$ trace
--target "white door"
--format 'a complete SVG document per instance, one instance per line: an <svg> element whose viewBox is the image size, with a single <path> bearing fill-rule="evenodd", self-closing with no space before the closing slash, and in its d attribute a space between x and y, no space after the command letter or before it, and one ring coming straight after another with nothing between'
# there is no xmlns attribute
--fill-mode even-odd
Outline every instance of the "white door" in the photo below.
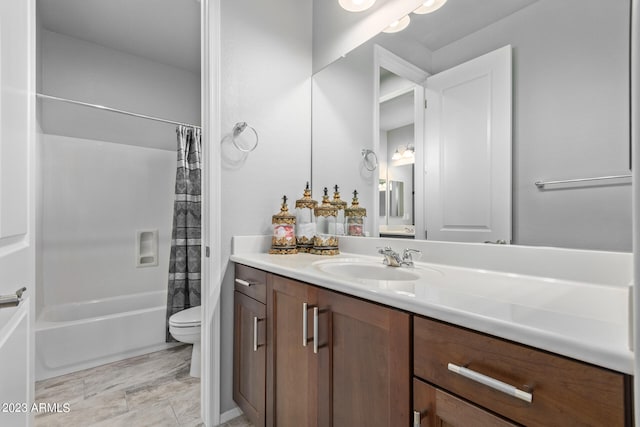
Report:
<svg viewBox="0 0 640 427"><path fill-rule="evenodd" d="M34 186L34 130L35 110L34 106L35 64L35 0L1 0L0 5L0 295L11 294L21 287L28 288L19 307L0 308L0 426L30 426L33 397L33 346L34 340L32 331L35 295L34 214L35 193Z"/></svg>
<svg viewBox="0 0 640 427"><path fill-rule="evenodd" d="M511 69L511 46L506 46L497 50L427 78L426 93L427 104L425 138L425 195L426 237L430 240L477 242L502 240L511 242L511 113L512 96Z"/></svg>

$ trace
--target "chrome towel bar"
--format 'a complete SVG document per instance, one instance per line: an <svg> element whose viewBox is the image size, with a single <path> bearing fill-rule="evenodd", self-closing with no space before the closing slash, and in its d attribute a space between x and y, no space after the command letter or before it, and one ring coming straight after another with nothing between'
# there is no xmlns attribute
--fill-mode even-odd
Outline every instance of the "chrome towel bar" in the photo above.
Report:
<svg viewBox="0 0 640 427"><path fill-rule="evenodd" d="M574 179L561 180L549 181L537 181L534 183L537 188L543 188L547 185L559 184L568 183L574 183L592 181L603 180L618 179L627 178L631 178L632 176L630 173L625 175L616 175L608 176L594 177Z"/></svg>

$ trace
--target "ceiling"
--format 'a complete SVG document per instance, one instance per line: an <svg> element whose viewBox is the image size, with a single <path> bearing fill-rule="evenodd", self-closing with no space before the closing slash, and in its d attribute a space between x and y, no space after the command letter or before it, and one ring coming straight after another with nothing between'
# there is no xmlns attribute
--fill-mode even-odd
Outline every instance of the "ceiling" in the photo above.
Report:
<svg viewBox="0 0 640 427"><path fill-rule="evenodd" d="M200 73L200 3L196 0L37 0L37 9L43 29L80 39L157 62L189 70L195 73Z"/></svg>
<svg viewBox="0 0 640 427"><path fill-rule="evenodd" d="M536 2L538 0L449 0L443 7L432 13L423 15L411 14L411 22L408 28L401 32L413 38L433 52L449 44L483 28Z"/></svg>

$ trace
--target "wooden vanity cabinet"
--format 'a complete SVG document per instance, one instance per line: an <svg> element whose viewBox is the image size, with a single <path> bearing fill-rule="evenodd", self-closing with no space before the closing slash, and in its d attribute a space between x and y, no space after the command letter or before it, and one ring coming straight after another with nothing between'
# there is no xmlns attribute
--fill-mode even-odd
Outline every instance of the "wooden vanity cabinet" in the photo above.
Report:
<svg viewBox="0 0 640 427"><path fill-rule="evenodd" d="M442 397L442 390L474 404L507 419L519 424L529 426L631 426L631 377L602 368L441 322L414 315L414 375L440 389L435 391L436 407L440 406L440 401L452 401ZM490 387L479 381L476 374L491 378L531 395L530 402ZM474 378L466 377L449 369L450 364L472 370ZM460 425L457 421L448 421L444 425ZM414 382L414 392L423 388ZM421 403L415 410L424 411Z"/></svg>
<svg viewBox="0 0 640 427"><path fill-rule="evenodd" d="M370 302L241 265L237 265L235 291L234 371L233 398L255 427L407 427L437 427L581 426L633 426L632 377L502 339ZM478 376L497 380L522 399L478 382ZM470 378L455 372L456 366L473 371Z"/></svg>
<svg viewBox="0 0 640 427"><path fill-rule="evenodd" d="M266 378L266 288L267 274L263 271L240 265L236 265L236 276L234 296L234 356L233 379L233 399L255 427L264 427L266 416L265 406Z"/></svg>
<svg viewBox="0 0 640 427"><path fill-rule="evenodd" d="M274 275L269 275L267 305L268 328L271 333L268 348L268 361L267 426L330 426L337 427L366 426L371 427L408 426L410 421L410 317L407 313ZM306 313L306 340L303 326Z"/></svg>
<svg viewBox="0 0 640 427"><path fill-rule="evenodd" d="M477 427L516 427L517 425L495 415L491 413L417 379L413 379L413 399L414 417L412 427L466 427L470 426Z"/></svg>

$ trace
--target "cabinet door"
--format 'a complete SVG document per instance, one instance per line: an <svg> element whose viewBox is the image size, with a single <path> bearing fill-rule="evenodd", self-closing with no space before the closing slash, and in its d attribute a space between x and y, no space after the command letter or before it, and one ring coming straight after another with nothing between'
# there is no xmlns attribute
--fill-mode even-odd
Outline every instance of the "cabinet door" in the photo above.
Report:
<svg viewBox="0 0 640 427"><path fill-rule="evenodd" d="M407 426L410 421L410 326L409 315L399 311L329 291L319 290L318 295L319 316L318 381L318 408L319 426L347 427L360 426L374 427Z"/></svg>
<svg viewBox="0 0 640 427"><path fill-rule="evenodd" d="M480 427L516 427L516 424L511 423L465 401L459 399L439 389L437 389L421 381L414 379L413 383L414 391L414 403L413 408L416 415L414 419L413 427L465 427L469 426ZM419 413L420 418L420 422L416 419Z"/></svg>
<svg viewBox="0 0 640 427"><path fill-rule="evenodd" d="M237 291L234 297L234 360L233 385L233 398L254 426L259 427L265 426L266 357L265 345L266 339L265 329L266 315L266 309L265 305Z"/></svg>
<svg viewBox="0 0 640 427"><path fill-rule="evenodd" d="M269 274L267 280L267 324L269 335L267 346L267 427L315 427L317 423L317 359L313 354L311 317L317 296L315 288L296 281ZM308 315L306 334L308 338L303 344L303 319ZM308 310L302 310L305 303Z"/></svg>

